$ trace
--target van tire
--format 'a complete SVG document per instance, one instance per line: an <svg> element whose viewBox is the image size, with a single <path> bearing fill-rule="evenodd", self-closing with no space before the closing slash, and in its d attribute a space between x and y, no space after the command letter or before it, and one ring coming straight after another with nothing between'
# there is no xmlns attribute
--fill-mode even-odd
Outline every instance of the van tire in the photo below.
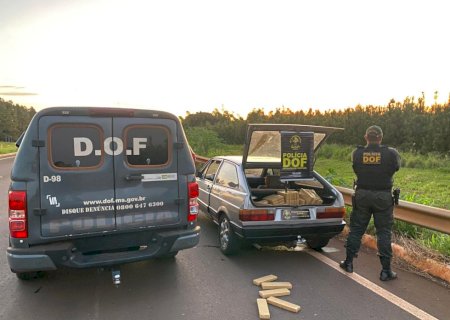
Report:
<svg viewBox="0 0 450 320"><path fill-rule="evenodd" d="M21 280L26 281L32 280L37 278L40 276L40 272L15 272L17 278Z"/></svg>
<svg viewBox="0 0 450 320"><path fill-rule="evenodd" d="M223 254L228 255L232 255L237 253L240 245L239 240L233 231L231 225L229 218L224 214L220 217L219 224L219 247Z"/></svg>

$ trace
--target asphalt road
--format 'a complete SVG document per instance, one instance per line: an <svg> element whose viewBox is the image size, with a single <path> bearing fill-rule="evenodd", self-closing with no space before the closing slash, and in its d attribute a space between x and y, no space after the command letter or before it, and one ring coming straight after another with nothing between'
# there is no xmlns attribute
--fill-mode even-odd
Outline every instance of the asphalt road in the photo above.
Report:
<svg viewBox="0 0 450 320"><path fill-rule="evenodd" d="M216 226L204 216L200 215L199 222L202 228L200 244L195 248L183 251L172 261L153 260L121 266L122 283L117 289L112 283L110 272L95 269L75 270L60 270L46 274L41 278L30 281L20 281L9 270L5 253L8 242L7 209L6 196L12 159L0 159L0 252L0 319L193 319L197 320L216 319L258 319L256 303L259 288L252 284L252 279L269 274L277 275L280 281L289 281L294 285L290 296L283 298L301 306L302 310L296 314L270 306L271 319L417 319L412 314L397 306L392 298L383 297L326 264L312 255L306 250L298 252L270 250L244 249L238 256L226 257L219 252ZM438 284L409 272L398 270L399 279L385 283L378 280L380 266L375 253L364 250L355 262L355 271L370 283L374 283L438 319L450 319L450 291ZM344 256L342 242L333 240L321 255L337 261Z"/></svg>

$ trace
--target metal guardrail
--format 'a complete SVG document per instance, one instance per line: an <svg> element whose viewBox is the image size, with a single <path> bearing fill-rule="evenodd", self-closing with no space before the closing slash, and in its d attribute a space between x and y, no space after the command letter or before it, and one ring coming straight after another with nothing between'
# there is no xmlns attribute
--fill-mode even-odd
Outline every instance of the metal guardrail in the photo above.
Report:
<svg viewBox="0 0 450 320"><path fill-rule="evenodd" d="M206 163L210 158L205 157L197 155L195 155L195 161L198 162L202 163Z"/></svg>
<svg viewBox="0 0 450 320"><path fill-rule="evenodd" d="M427 206L406 201L399 200L399 205L394 207L394 218L403 221L416 225L448 234L450 234L450 210ZM354 190L348 188L338 187L336 188L343 194L345 203L347 205L353 205L351 200Z"/></svg>
<svg viewBox="0 0 450 320"><path fill-rule="evenodd" d="M432 207L401 200L399 200L399 205L395 206L394 211L394 218L406 222L419 226L438 231L446 234L450 234L450 210ZM351 198L353 194L354 190L341 187L336 187L343 195L345 204L351 206L352 204ZM195 154L196 162L203 163L207 162L209 158L196 155Z"/></svg>

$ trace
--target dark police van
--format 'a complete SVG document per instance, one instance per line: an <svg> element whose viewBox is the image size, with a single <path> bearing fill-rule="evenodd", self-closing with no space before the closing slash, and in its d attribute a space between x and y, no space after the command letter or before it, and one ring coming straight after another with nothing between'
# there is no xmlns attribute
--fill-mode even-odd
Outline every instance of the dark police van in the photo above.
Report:
<svg viewBox="0 0 450 320"><path fill-rule="evenodd" d="M57 107L43 110L37 113L31 121L27 130L18 142L20 146L12 169L9 196L9 227L10 233L7 257L11 270L21 279L29 278L37 271L54 270L62 266L75 268L98 267L110 267L156 257L174 257L179 250L193 247L198 243L200 227L196 225L198 186L195 180L195 167L191 152L179 119L170 113L150 110L103 108ZM120 284L120 274L115 270L115 282Z"/></svg>

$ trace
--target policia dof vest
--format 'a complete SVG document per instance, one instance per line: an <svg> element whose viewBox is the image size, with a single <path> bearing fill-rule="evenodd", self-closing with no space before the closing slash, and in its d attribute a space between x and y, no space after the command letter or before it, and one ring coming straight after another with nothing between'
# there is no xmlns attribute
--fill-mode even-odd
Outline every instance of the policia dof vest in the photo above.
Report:
<svg viewBox="0 0 450 320"><path fill-rule="evenodd" d="M399 170L400 164L398 158L398 154L396 150L383 145L374 144L370 144L367 146L358 146L352 155L353 163L353 169L357 176L357 182L356 180L357 189L376 190L391 190L393 185L393 180L392 178L395 172Z"/></svg>

